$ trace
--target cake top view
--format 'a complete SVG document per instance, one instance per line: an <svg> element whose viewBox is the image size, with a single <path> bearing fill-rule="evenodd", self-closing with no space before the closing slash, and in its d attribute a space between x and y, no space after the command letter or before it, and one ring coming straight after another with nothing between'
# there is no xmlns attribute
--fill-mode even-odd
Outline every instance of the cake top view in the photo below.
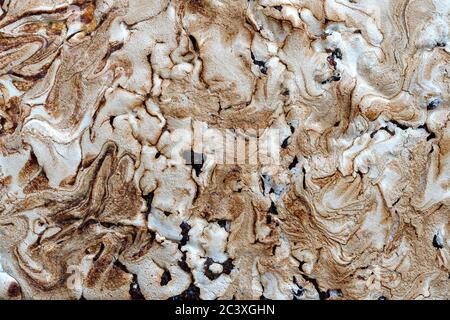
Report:
<svg viewBox="0 0 450 320"><path fill-rule="evenodd" d="M448 300L450 296L450 0L0 0L0 299L115 300L320 300Z"/></svg>

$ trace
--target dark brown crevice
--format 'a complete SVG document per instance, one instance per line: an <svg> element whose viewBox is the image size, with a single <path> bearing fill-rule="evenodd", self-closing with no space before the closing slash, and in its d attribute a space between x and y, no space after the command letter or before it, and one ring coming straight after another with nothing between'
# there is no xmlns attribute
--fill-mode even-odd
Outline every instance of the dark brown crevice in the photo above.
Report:
<svg viewBox="0 0 450 320"><path fill-rule="evenodd" d="M342 52L340 48L336 48L336 49L332 51L332 57L335 59L342 60L343 56Z"/></svg>
<svg viewBox="0 0 450 320"><path fill-rule="evenodd" d="M31 75L24 75L17 72L15 72L11 71L6 74L8 74L15 77L25 79L23 80L32 81L37 81L44 78L46 75L50 66L51 65L46 65L44 69L35 74Z"/></svg>
<svg viewBox="0 0 450 320"><path fill-rule="evenodd" d="M276 207L273 201L271 201L271 205L268 211L269 214L278 215L278 212Z"/></svg>
<svg viewBox="0 0 450 320"><path fill-rule="evenodd" d="M189 240L189 232L191 228L191 227L187 222L183 221L180 225L182 238L180 242L180 247L186 245L186 244Z"/></svg>
<svg viewBox="0 0 450 320"><path fill-rule="evenodd" d="M166 286L172 279L171 274L169 270L164 270L164 271L161 277L160 284L162 286Z"/></svg>
<svg viewBox="0 0 450 320"><path fill-rule="evenodd" d="M210 267L214 262L212 258L208 257L205 262L204 265L204 271L203 271L206 277L211 280L216 280L219 276L220 278L221 273L215 273L210 270Z"/></svg>
<svg viewBox="0 0 450 320"><path fill-rule="evenodd" d="M435 99L434 99L427 104L427 110L430 111L437 109L440 105L441 104L441 100L437 98Z"/></svg>
<svg viewBox="0 0 450 320"><path fill-rule="evenodd" d="M163 211L163 214L167 217L168 217L173 213L168 211L167 211Z"/></svg>
<svg viewBox="0 0 450 320"><path fill-rule="evenodd" d="M254 55L252 51L250 51L251 55L251 58L253 62L253 64L257 65L259 68L260 72L266 75L268 70L264 61L257 60Z"/></svg>
<svg viewBox="0 0 450 320"><path fill-rule="evenodd" d="M299 297L303 296L306 290L299 284L295 276L293 276L293 282L295 286L297 286L298 289L296 290L293 289L293 298L294 300L298 300Z"/></svg>
<svg viewBox="0 0 450 320"><path fill-rule="evenodd" d="M193 48L196 53L199 53L199 47L197 41L193 35L189 35L189 38L192 44Z"/></svg>
<svg viewBox="0 0 450 320"><path fill-rule="evenodd" d="M402 130L407 130L409 127L406 125L402 124L395 120L390 120L389 122Z"/></svg>
<svg viewBox="0 0 450 320"><path fill-rule="evenodd" d="M191 273L191 271L186 261L186 251L182 251L182 259L178 261L178 265L181 269L187 273Z"/></svg>
<svg viewBox="0 0 450 320"><path fill-rule="evenodd" d="M296 167L297 163L298 165L298 159L296 155L293 160L289 166L289 168L288 166L289 170L291 170Z"/></svg>
<svg viewBox="0 0 450 320"><path fill-rule="evenodd" d="M281 146L281 148L285 149L287 148L289 144L289 140L290 136L286 138L285 138L282 143Z"/></svg>
<svg viewBox="0 0 450 320"><path fill-rule="evenodd" d="M302 168L302 174L303 172L302 184L304 190L308 189L307 188L306 181L306 170L303 166Z"/></svg>
<svg viewBox="0 0 450 320"><path fill-rule="evenodd" d="M434 247L438 249L443 249L444 247L443 243L441 243L440 239L439 239L437 234L435 235L434 236L432 241L433 247Z"/></svg>
<svg viewBox="0 0 450 320"><path fill-rule="evenodd" d="M295 127L292 125L290 125L290 130L293 135L295 132Z"/></svg>
<svg viewBox="0 0 450 320"><path fill-rule="evenodd" d="M146 203L147 209L146 213L145 211L146 221L148 218L148 216L151 210L152 204L154 197L154 192L151 192L146 195L144 195L142 196Z"/></svg>
<svg viewBox="0 0 450 320"><path fill-rule="evenodd" d="M201 300L200 297L200 289L192 283L191 283L189 287L183 292L179 295L169 298L169 300L178 301L192 301Z"/></svg>
<svg viewBox="0 0 450 320"><path fill-rule="evenodd" d="M222 263L218 263L222 265L222 272L220 273L215 273L210 270L210 266L214 263L216 263L212 258L208 257L207 257L205 262L204 265L204 273L207 278L211 280L214 280L220 277L221 274L224 274L229 275L233 269L234 268L233 259L229 258L224 262Z"/></svg>
<svg viewBox="0 0 450 320"><path fill-rule="evenodd" d="M304 279L312 284L318 293L319 295L320 300L325 300L329 298L330 296L329 290L326 291L322 291L320 288L316 279L310 277L303 274L302 275Z"/></svg>
<svg viewBox="0 0 450 320"><path fill-rule="evenodd" d="M223 263L222 262L223 269L223 273L229 275L233 269L234 268L233 259L229 258Z"/></svg>
<svg viewBox="0 0 450 320"><path fill-rule="evenodd" d="M260 175L259 179L260 177L260 180L261 188L263 192L264 195L265 193L265 180L267 176L265 174L261 174L263 175Z"/></svg>
<svg viewBox="0 0 450 320"><path fill-rule="evenodd" d="M393 208L397 203L398 205L399 200L400 202L401 197L399 197L392 205Z"/></svg>
<svg viewBox="0 0 450 320"><path fill-rule="evenodd" d="M427 123L423 123L425 124L418 126L418 129L424 129L428 134L427 138L425 139L428 141L432 139L436 138L436 134L433 131L429 130Z"/></svg>
<svg viewBox="0 0 450 320"><path fill-rule="evenodd" d="M222 219L217 221L218 225L224 229L228 232L229 232L230 228L230 221L228 220Z"/></svg>
<svg viewBox="0 0 450 320"><path fill-rule="evenodd" d="M341 80L341 76L338 74L336 75L334 75L327 79L321 82L322 85L327 84L332 82L336 82Z"/></svg>
<svg viewBox="0 0 450 320"><path fill-rule="evenodd" d="M371 138L375 138L374 137L378 132L382 130L385 131L391 136L395 135L395 132L389 130L387 126L383 126L385 127L382 127L377 130L373 131L370 135Z"/></svg>
<svg viewBox="0 0 450 320"><path fill-rule="evenodd" d="M130 272L129 271L126 266L119 261L120 260L115 260L114 262L114 266L118 268L124 272L132 275L133 279L130 285L129 293L131 297L132 300L145 300L145 298L142 293L139 285L137 275Z"/></svg>
<svg viewBox="0 0 450 320"><path fill-rule="evenodd" d="M105 246L103 243L100 243L100 247L98 251L94 257L93 260L94 262L98 260L103 252L104 252Z"/></svg>
<svg viewBox="0 0 450 320"><path fill-rule="evenodd" d="M138 282L137 275L133 274L133 280L131 286L130 284L130 288L129 292L132 300L145 300L145 298L142 293Z"/></svg>

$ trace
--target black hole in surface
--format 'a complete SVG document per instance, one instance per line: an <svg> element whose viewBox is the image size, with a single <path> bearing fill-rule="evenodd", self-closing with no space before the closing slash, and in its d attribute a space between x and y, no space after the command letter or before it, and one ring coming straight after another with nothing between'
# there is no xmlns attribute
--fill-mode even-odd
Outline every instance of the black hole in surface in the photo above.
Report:
<svg viewBox="0 0 450 320"><path fill-rule="evenodd" d="M126 273L130 273L125 265L118 260L115 260L114 262L114 266L118 268L124 272Z"/></svg>
<svg viewBox="0 0 450 320"><path fill-rule="evenodd" d="M183 221L180 225L181 230L182 229L181 233L182 237L182 239L180 242L181 246L184 246L189 240L189 236L188 234L191 227L188 223Z"/></svg>
<svg viewBox="0 0 450 320"><path fill-rule="evenodd" d="M228 227L227 224L228 221L226 220L218 220L217 222L219 225L221 227L226 230L227 230Z"/></svg>
<svg viewBox="0 0 450 320"><path fill-rule="evenodd" d="M223 268L223 273L226 274L230 274L234 267L233 263L233 259L229 258L222 264Z"/></svg>
<svg viewBox="0 0 450 320"><path fill-rule="evenodd" d="M295 296L294 295L294 299L296 299L298 297L302 296L306 290L299 284L295 276L293 278L293 282L298 288L297 290L293 291Z"/></svg>
<svg viewBox="0 0 450 320"><path fill-rule="evenodd" d="M272 255L274 256L275 255L277 246L276 245L272 247Z"/></svg>
<svg viewBox="0 0 450 320"><path fill-rule="evenodd" d="M306 184L306 170L303 166L302 170L303 174L302 185L303 183L303 188L305 191L307 187Z"/></svg>
<svg viewBox="0 0 450 320"><path fill-rule="evenodd" d="M319 286L317 280L313 278L311 278L305 275L303 275L303 278L307 281L311 283L319 294L320 301L321 300L325 300L329 298L329 293L327 289L327 292L321 291ZM299 267L300 271L301 269L301 264Z"/></svg>
<svg viewBox="0 0 450 320"><path fill-rule="evenodd" d="M299 297L303 295L305 291L306 290L302 287L301 287L295 292L295 296L298 296Z"/></svg>
<svg viewBox="0 0 450 320"><path fill-rule="evenodd" d="M220 275L220 274L215 273L210 270L210 266L214 263L213 259L212 259L208 257L205 262L204 265L204 273L207 278L211 280L213 280L217 279Z"/></svg>
<svg viewBox="0 0 450 320"><path fill-rule="evenodd" d="M441 103L441 100L439 99L435 99L430 102L429 102L427 106L427 110L431 111L432 110L433 110L439 107Z"/></svg>
<svg viewBox="0 0 450 320"><path fill-rule="evenodd" d="M189 284L191 285L183 292L179 295L175 296L169 299L172 300L178 301L185 300L192 301L196 300L200 300L200 289L193 284Z"/></svg>
<svg viewBox="0 0 450 320"><path fill-rule="evenodd" d="M271 205L268 212L271 214L278 215L278 212L276 207L273 201L272 200Z"/></svg>
<svg viewBox="0 0 450 320"><path fill-rule="evenodd" d="M172 278L170 272L167 270L165 270L162 275L161 278L160 285L163 286L167 285L168 283L169 282L170 282Z"/></svg>
<svg viewBox="0 0 450 320"><path fill-rule="evenodd" d="M104 227L110 229L108 228L113 228L117 227L117 225L113 223L107 222L103 222L102 221L98 222L100 225Z"/></svg>
<svg viewBox="0 0 450 320"><path fill-rule="evenodd" d="M148 193L149 194L143 196L144 201L145 200L148 211L147 212L147 217L149 213L150 212L154 196L154 192L152 192Z"/></svg>
<svg viewBox="0 0 450 320"><path fill-rule="evenodd" d="M288 167L290 171L292 169L295 168L298 163L298 159L297 156L295 156L292 162L289 166L290 167Z"/></svg>
<svg viewBox="0 0 450 320"><path fill-rule="evenodd" d="M332 76L331 79L331 81L340 81L341 80L341 76Z"/></svg>
<svg viewBox="0 0 450 320"><path fill-rule="evenodd" d="M325 291L327 292L319 292L319 296L320 300L325 300L331 297L330 296L329 290Z"/></svg>
<svg viewBox="0 0 450 320"><path fill-rule="evenodd" d="M102 243L100 243L100 247L99 251L98 251L93 259L93 261L97 261L103 252L105 248L105 245Z"/></svg>
<svg viewBox="0 0 450 320"><path fill-rule="evenodd" d="M178 260L178 266L184 271L188 273L192 272L191 271L186 261L186 252L182 252L182 258L179 262Z"/></svg>
<svg viewBox="0 0 450 320"><path fill-rule="evenodd" d="M283 149L287 148L287 147L289 143L289 138L291 137L286 137L288 138L284 139L281 145L281 146Z"/></svg>
<svg viewBox="0 0 450 320"><path fill-rule="evenodd" d="M251 52L251 58L254 64L258 66L262 74L267 74L267 68L265 64L265 62L261 61L256 59L252 51Z"/></svg>
<svg viewBox="0 0 450 320"><path fill-rule="evenodd" d="M336 49L332 52L332 56L336 59L337 59L341 60L343 56L342 53L341 49L338 48Z"/></svg>
<svg viewBox="0 0 450 320"><path fill-rule="evenodd" d="M192 44L195 51L198 52L199 52L199 49L197 41L194 36L190 35L189 34L189 38Z"/></svg>
<svg viewBox="0 0 450 320"><path fill-rule="evenodd" d="M439 240L437 235L434 235L432 243L434 247L438 249L442 249L443 247L443 245Z"/></svg>
<svg viewBox="0 0 450 320"><path fill-rule="evenodd" d="M145 298L142 293L139 286L137 278L137 275L133 274L133 280L130 286L130 288L129 292L132 300L145 300Z"/></svg>
<svg viewBox="0 0 450 320"><path fill-rule="evenodd" d="M392 205L393 208L397 203L398 205L399 200L400 202L401 197L399 197Z"/></svg>
<svg viewBox="0 0 450 320"><path fill-rule="evenodd" d="M395 120L390 120L389 122L393 124L402 130L407 130L408 128L408 126L406 125L404 125Z"/></svg>

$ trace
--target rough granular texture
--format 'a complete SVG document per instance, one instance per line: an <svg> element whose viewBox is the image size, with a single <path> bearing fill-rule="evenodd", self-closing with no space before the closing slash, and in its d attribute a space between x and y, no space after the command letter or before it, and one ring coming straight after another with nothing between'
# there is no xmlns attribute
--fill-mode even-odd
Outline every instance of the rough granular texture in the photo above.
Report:
<svg viewBox="0 0 450 320"><path fill-rule="evenodd" d="M21 299L449 299L450 245L450 87L449 0L0 0L0 298ZM261 156L261 140L276 151ZM253 162L242 155L258 153ZM251 139L258 139L257 147L251 151ZM195 132L208 132L200 141Z"/></svg>

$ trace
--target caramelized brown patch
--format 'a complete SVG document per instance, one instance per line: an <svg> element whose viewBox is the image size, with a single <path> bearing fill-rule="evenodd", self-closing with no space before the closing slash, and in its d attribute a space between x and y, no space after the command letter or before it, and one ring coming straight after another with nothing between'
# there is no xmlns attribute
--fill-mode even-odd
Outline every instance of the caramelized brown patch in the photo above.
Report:
<svg viewBox="0 0 450 320"><path fill-rule="evenodd" d="M13 282L9 287L7 293L10 298L16 298L21 296L21 289L19 285L17 283Z"/></svg>
<svg viewBox="0 0 450 320"><path fill-rule="evenodd" d="M19 173L19 178L22 184L23 183L27 183L31 176L32 176L37 173L40 168L41 168L33 151L30 151L30 157L29 159L22 168Z"/></svg>
<svg viewBox="0 0 450 320"><path fill-rule="evenodd" d="M47 177L44 172L45 171L41 171L37 177L32 180L29 184L24 187L24 193L27 194L34 193L40 191L45 190L49 188L48 182L49 182Z"/></svg>

